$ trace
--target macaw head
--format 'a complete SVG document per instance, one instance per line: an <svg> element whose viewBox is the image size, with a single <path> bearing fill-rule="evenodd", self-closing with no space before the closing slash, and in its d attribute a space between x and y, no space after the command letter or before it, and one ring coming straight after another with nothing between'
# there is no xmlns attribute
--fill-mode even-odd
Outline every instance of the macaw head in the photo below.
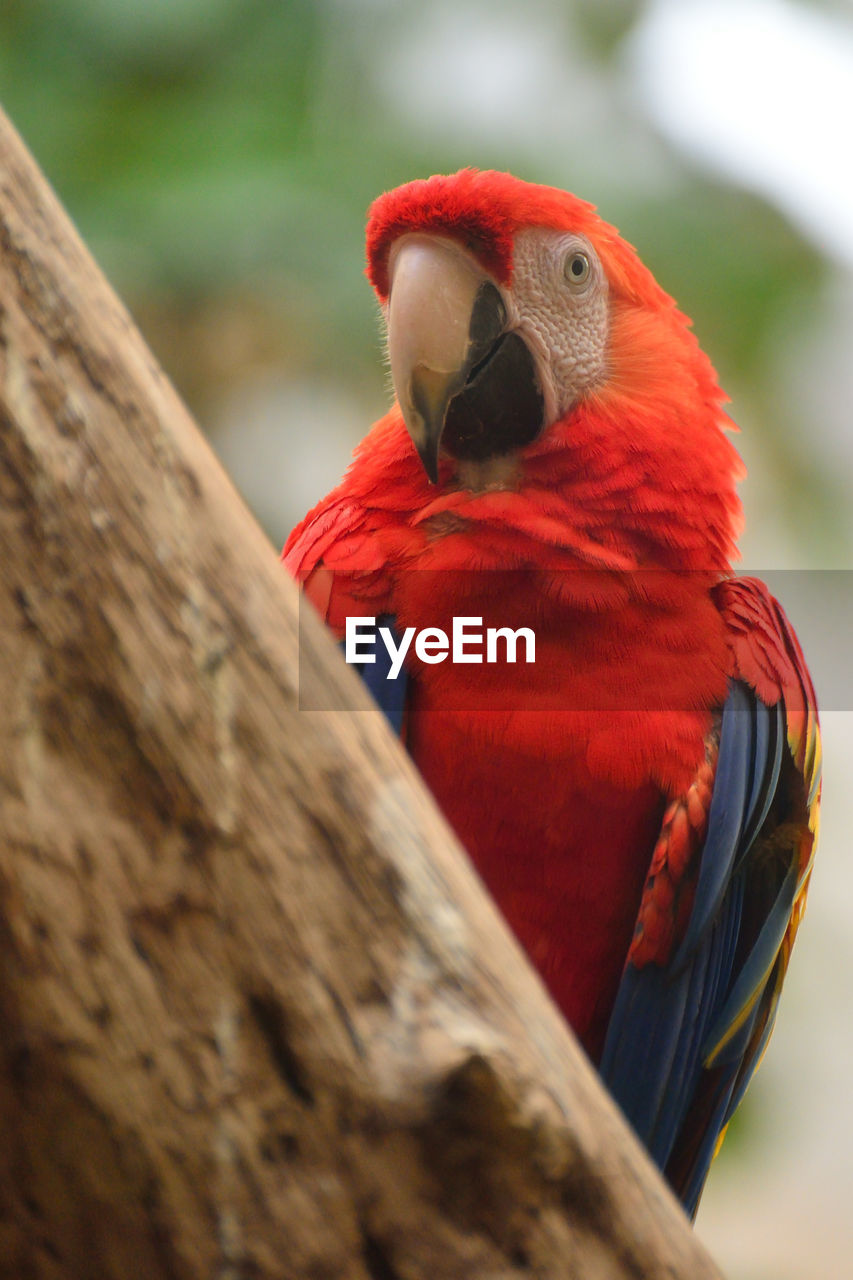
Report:
<svg viewBox="0 0 853 1280"><path fill-rule="evenodd" d="M731 549L740 511L733 487L743 468L723 430L729 425L715 373L683 316L633 250L591 205L564 191L527 183L505 173L467 170L409 183L378 198L370 210L367 231L367 270L386 319L389 363L399 408L427 476L433 484L511 489L526 461L586 440L588 457L610 449L612 468L629 456L646 457L645 480L657 468L663 489L678 489L677 475L704 475L697 487L718 493L720 512L708 518L725 524L721 539Z"/></svg>

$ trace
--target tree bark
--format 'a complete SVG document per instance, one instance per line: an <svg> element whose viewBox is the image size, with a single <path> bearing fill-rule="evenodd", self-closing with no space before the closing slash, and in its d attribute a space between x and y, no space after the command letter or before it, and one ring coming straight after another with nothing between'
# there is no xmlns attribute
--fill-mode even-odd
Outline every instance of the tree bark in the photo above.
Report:
<svg viewBox="0 0 853 1280"><path fill-rule="evenodd" d="M527 1277L710 1277L718 1275L668 1191L609 1101L386 726L313 617L301 618L295 590L7 122L0 124L0 960L0 1274L27 1280L351 1277L355 1280ZM363 711L301 711L320 696Z"/></svg>

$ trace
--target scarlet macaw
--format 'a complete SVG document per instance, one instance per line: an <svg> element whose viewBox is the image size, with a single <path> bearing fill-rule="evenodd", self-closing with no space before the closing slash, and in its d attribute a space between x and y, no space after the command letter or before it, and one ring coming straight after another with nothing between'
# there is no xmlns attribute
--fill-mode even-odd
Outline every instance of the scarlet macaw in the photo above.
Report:
<svg viewBox="0 0 853 1280"><path fill-rule="evenodd" d="M535 662L489 665L408 658L399 680L379 660L362 671L502 910L624 1112L693 1216L716 1148L766 1045L806 895L817 832L820 750L815 696L797 639L782 610L759 580L733 577L730 564L742 518L734 483L743 475L715 374L683 316L627 243L583 200L500 173L469 170L407 184L373 203L367 227L368 273L385 315L396 403L360 444L345 479L292 531L284 562L338 636L348 617L374 616L401 635L408 627L450 630L453 617L476 616L487 626L535 630Z"/></svg>

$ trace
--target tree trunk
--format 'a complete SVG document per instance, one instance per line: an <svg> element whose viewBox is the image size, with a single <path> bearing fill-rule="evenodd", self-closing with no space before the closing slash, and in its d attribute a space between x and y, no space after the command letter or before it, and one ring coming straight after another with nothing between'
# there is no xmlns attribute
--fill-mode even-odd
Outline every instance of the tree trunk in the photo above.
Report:
<svg viewBox="0 0 853 1280"><path fill-rule="evenodd" d="M297 594L12 130L0 120L0 700L0 1274L25 1280L311 1278L710 1277L717 1274L668 1191L627 1131L391 735L313 617L300 620ZM364 711L300 711L300 688L308 705L321 694Z"/></svg>

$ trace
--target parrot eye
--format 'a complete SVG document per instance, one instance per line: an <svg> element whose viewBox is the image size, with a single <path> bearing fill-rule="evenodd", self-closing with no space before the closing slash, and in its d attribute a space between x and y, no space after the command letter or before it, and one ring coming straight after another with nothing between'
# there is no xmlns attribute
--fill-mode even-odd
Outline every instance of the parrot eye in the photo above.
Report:
<svg viewBox="0 0 853 1280"><path fill-rule="evenodd" d="M567 256L564 265L564 275L569 283L575 285L584 285L590 277L591 269L589 257L585 253L578 251L572 251Z"/></svg>

